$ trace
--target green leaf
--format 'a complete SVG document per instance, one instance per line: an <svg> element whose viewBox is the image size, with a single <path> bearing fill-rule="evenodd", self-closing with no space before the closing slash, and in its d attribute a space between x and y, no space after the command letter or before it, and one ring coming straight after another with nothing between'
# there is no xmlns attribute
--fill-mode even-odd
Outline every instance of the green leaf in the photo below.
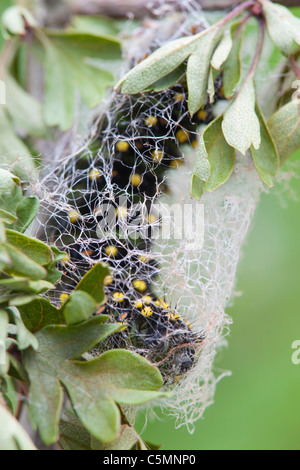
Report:
<svg viewBox="0 0 300 470"><path fill-rule="evenodd" d="M179 67L195 49L195 36L190 37L181 38L167 43L158 49L148 57L137 65L126 74L122 78L116 85L115 89L121 88L122 93L131 94L136 94L148 88L157 81L166 76Z"/></svg>
<svg viewBox="0 0 300 470"><path fill-rule="evenodd" d="M42 105L31 95L24 90L9 73L5 77L7 100L7 111L10 116L13 123L19 131L21 130L30 136L39 137L44 137L46 133L46 127L43 120L42 109Z"/></svg>
<svg viewBox="0 0 300 470"><path fill-rule="evenodd" d="M70 325L74 324L79 323L88 319L91 315L95 313L97 309L97 302L88 293L79 290L71 293L71 294L65 303L62 310L67 323Z"/></svg>
<svg viewBox="0 0 300 470"><path fill-rule="evenodd" d="M286 7L269 1L264 1L262 4L268 30L270 37L281 52L288 57L299 49L300 43L300 20L293 15Z"/></svg>
<svg viewBox="0 0 300 470"><path fill-rule="evenodd" d="M300 125L299 100L294 100L281 108L271 116L268 122L268 126L277 148L279 155L281 165L296 151L300 148Z"/></svg>
<svg viewBox="0 0 300 470"><path fill-rule="evenodd" d="M9 363L6 351L7 346L6 342L7 340L8 332L9 318L7 312L4 310L0 310L0 378L5 377L8 371L9 367Z"/></svg>
<svg viewBox="0 0 300 470"><path fill-rule="evenodd" d="M235 164L235 150L227 144L223 134L222 127L223 116L221 115L208 125L201 137L199 144L196 161L193 173L192 182L192 195L198 199L200 199L204 190L211 192L218 188L222 184L226 182L232 174Z"/></svg>
<svg viewBox="0 0 300 470"><path fill-rule="evenodd" d="M108 450L113 451L130 450L138 443L143 442L133 427L128 425L129 424L125 424L121 426L119 435L114 441L106 444L92 437L91 442L91 446L92 450L101 450L103 451Z"/></svg>
<svg viewBox="0 0 300 470"><path fill-rule="evenodd" d="M121 53L120 42L117 38L102 34L103 35L97 35L87 32L68 30L48 29L46 32L48 37L56 47L58 49L62 51L66 56L71 57L71 56L76 60L83 60L86 58L92 58L110 61L119 61L121 58Z"/></svg>
<svg viewBox="0 0 300 470"><path fill-rule="evenodd" d="M259 148L261 141L259 120L255 112L256 94L252 75L247 78L237 96L225 112L222 127L225 138L228 144L239 151L244 155L252 144L255 149Z"/></svg>
<svg viewBox="0 0 300 470"><path fill-rule="evenodd" d="M2 270L6 267L4 266L8 266L11 264L11 260L8 254L6 249L0 244L0 271L4 271Z"/></svg>
<svg viewBox="0 0 300 470"><path fill-rule="evenodd" d="M108 265L103 263L99 263L94 265L92 269L89 270L81 280L76 287L75 291L83 291L92 296L98 305L102 305L105 300L104 281L105 277L109 275L110 271Z"/></svg>
<svg viewBox="0 0 300 470"><path fill-rule="evenodd" d="M17 420L4 406L0 401L0 433L1 437L0 444L0 450L37 450L29 437L21 425Z"/></svg>
<svg viewBox="0 0 300 470"><path fill-rule="evenodd" d="M8 224L12 224L18 219L15 216L8 212L2 209L0 209L0 221Z"/></svg>
<svg viewBox="0 0 300 470"><path fill-rule="evenodd" d="M195 114L205 104L207 96L208 84L210 68L210 65L214 51L220 39L221 33L219 28L215 29L206 30L206 34L197 40L197 48L188 59L187 70L187 83L189 96L188 101L189 110L191 115Z"/></svg>
<svg viewBox="0 0 300 470"><path fill-rule="evenodd" d="M4 287L9 291L17 291L25 293L35 293L37 294L45 291L55 287L52 284L46 281L31 281L30 279L14 277L7 279L0 279L0 286Z"/></svg>
<svg viewBox="0 0 300 470"><path fill-rule="evenodd" d="M122 350L108 351L92 361L76 361L72 360L91 348L100 341L119 329L119 325L113 324L100 324L103 320L99 315L77 326L56 326L48 327L38 333L39 351L35 352L29 350L25 351L25 365L31 381L29 397L30 418L38 428L43 439L48 444L55 441L59 435L58 422L61 409L61 402L59 392L59 380L67 390L74 409L86 429L98 439L104 442L112 441L116 439L120 429L120 414L116 403L135 404L167 395L156 391L162 384L162 379L159 371L146 360L134 353ZM45 396L45 390L50 391Z"/></svg>
<svg viewBox="0 0 300 470"><path fill-rule="evenodd" d="M224 96L228 99L232 98L236 90L241 78L241 51L243 39L243 35L241 33L236 37L237 24L232 27L231 33L234 37L232 48L228 57L226 61L223 65L223 80Z"/></svg>
<svg viewBox="0 0 300 470"><path fill-rule="evenodd" d="M39 345L39 350L36 352L32 350L26 350L24 354L24 363L30 379L29 404L29 414L32 425L36 428L38 428L42 438L47 445L57 441L59 434L59 427L58 427L62 404L63 395L60 380L66 374L70 374L73 366L69 359L77 357L116 330L116 325L102 325L103 318L95 317L79 326L51 326L44 329L36 335ZM85 388L86 386L79 376L73 379L79 381L81 387Z"/></svg>
<svg viewBox="0 0 300 470"><path fill-rule="evenodd" d="M33 261L43 266L48 265L52 260L52 253L50 248L44 243L36 239L28 237L27 236L15 231L6 229L7 242L9 243L18 249Z"/></svg>
<svg viewBox="0 0 300 470"><path fill-rule="evenodd" d="M211 171L210 178L204 182L204 191L212 192L229 179L234 169L236 160L235 155L235 150L227 144L223 134L222 127L223 116L221 115L212 122L207 127L204 132L202 138L205 148L207 157ZM201 175L195 173L198 177ZM195 170L197 170L196 166Z"/></svg>
<svg viewBox="0 0 300 470"><path fill-rule="evenodd" d="M23 179L29 181L33 179L37 174L30 151L25 145L17 136L7 115L3 106L0 106L0 153L1 165L13 169L14 174Z"/></svg>
<svg viewBox="0 0 300 470"><path fill-rule="evenodd" d="M16 309L10 309L10 312L17 327L17 335L18 349L22 351L23 350L28 349L26 348L31 347L36 350L38 349L38 342L36 338L25 326L22 321L14 310Z"/></svg>
<svg viewBox="0 0 300 470"><path fill-rule="evenodd" d="M231 33L230 29L225 32L225 33L222 39L216 49L212 57L211 64L214 69L219 70L220 70L222 66L227 59L231 51L233 44Z"/></svg>
<svg viewBox="0 0 300 470"><path fill-rule="evenodd" d="M194 169L194 173L202 182L208 181L211 175L211 169L209 161L207 157L207 152L205 143L204 139L202 135L199 141L197 152L196 160Z"/></svg>
<svg viewBox="0 0 300 470"><path fill-rule="evenodd" d="M66 254L65 252L62 252L59 250L54 246L50 246L50 248L52 252L52 261L48 266L49 270L50 269L54 268L56 263L60 260L65 258Z"/></svg>
<svg viewBox="0 0 300 470"><path fill-rule="evenodd" d="M192 176L191 191L191 195L197 199L198 200L200 200L202 197L204 190L204 181L199 178L194 174Z"/></svg>
<svg viewBox="0 0 300 470"><path fill-rule="evenodd" d="M59 424L60 437L59 438L59 443L63 450L92 450L91 445L91 435L84 427L72 410L67 409L63 410L62 417Z"/></svg>
<svg viewBox="0 0 300 470"><path fill-rule="evenodd" d="M16 208L16 213L18 220L14 227L15 230L23 233L30 225L32 223L38 212L39 206L39 200L35 197L24 197L19 203Z"/></svg>
<svg viewBox="0 0 300 470"><path fill-rule="evenodd" d="M5 272L10 275L23 277L28 277L33 280L39 280L45 278L47 273L45 269L39 264L32 260L18 249L8 243L3 243L3 246L6 250L11 260L11 264L5 267Z"/></svg>
<svg viewBox="0 0 300 470"><path fill-rule="evenodd" d="M270 187L274 185L273 180L276 175L279 168L279 156L276 147L264 118L258 105L256 105L256 113L259 118L260 123L261 135L261 145L257 150L252 147L250 148L250 152L252 156L255 166L263 182Z"/></svg>
<svg viewBox="0 0 300 470"><path fill-rule="evenodd" d="M43 298L36 298L28 303L18 307L21 314L21 317L25 325L31 332L35 332L49 325L60 324L64 322L64 317L61 311L57 309L47 300Z"/></svg>
<svg viewBox="0 0 300 470"><path fill-rule="evenodd" d="M105 60L120 60L120 45L118 41L110 37L100 36L74 31L52 31L47 31L48 36L40 37L46 53L45 66L46 81L45 90L45 118L48 125L53 126L58 125L63 130L67 130L73 122L75 107L75 93L78 88L82 97L88 106L93 107L100 103L108 86L113 84L114 76L110 71L104 70L93 64L87 62L88 57Z"/></svg>
<svg viewBox="0 0 300 470"><path fill-rule="evenodd" d="M44 116L47 126L59 126L62 130L66 130L70 128L73 122L75 110L75 90L72 83L71 73L68 67L60 53L48 40L45 49L45 91Z"/></svg>
<svg viewBox="0 0 300 470"><path fill-rule="evenodd" d="M127 20L115 20L104 16L96 15L91 16L89 15L78 15L72 18L71 28L75 29L75 30L100 36L109 36L115 38L119 33L123 31L126 26Z"/></svg>
<svg viewBox="0 0 300 470"><path fill-rule="evenodd" d="M185 66L181 65L173 71L171 72L167 75L151 85L147 91L152 91L159 92L172 87L173 86L178 83L185 72Z"/></svg>
<svg viewBox="0 0 300 470"><path fill-rule="evenodd" d="M67 389L77 415L89 431L98 439L103 442L110 442L115 440L120 430L120 421L119 410L115 403L126 404L139 404L168 394L155 391L162 386L162 380L159 371L140 356L126 350L112 350L104 353L96 359L88 362L74 362L68 373L61 379Z"/></svg>
<svg viewBox="0 0 300 470"><path fill-rule="evenodd" d="M18 203L22 200L22 191L19 185L20 181L17 177L8 171L0 168L0 209L1 209L14 215Z"/></svg>

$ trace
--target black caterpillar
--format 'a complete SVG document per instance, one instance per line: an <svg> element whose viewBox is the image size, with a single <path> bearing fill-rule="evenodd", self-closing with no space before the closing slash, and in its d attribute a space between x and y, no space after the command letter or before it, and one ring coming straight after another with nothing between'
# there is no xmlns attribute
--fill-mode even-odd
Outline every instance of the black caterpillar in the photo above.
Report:
<svg viewBox="0 0 300 470"><path fill-rule="evenodd" d="M108 114L104 114L97 125L97 134L89 151L76 157L76 163L59 170L69 188L67 200L57 200L56 215L52 220L52 240L68 253L69 261L65 265L63 297L74 283L97 261L107 262L111 267L112 274L105 279L107 302L99 313L109 314L111 321L123 324L122 330L108 339L104 348L128 348L142 354L159 367L166 381L173 382L176 376L184 373L192 367L196 352L204 338L203 333L195 332L162 298L158 298L153 291L152 284L160 266L151 258L151 226L160 222L151 213L153 202L158 195L169 191L164 178L166 171L179 165L183 160L181 145L197 145L197 127L201 124L207 124L214 118L212 106L209 102L192 119L188 113L186 84L182 83L156 95L146 94L135 97L115 95ZM132 205L141 204L148 209L149 217L146 238L134 240L119 237L122 226L127 225L137 216L121 203L122 197ZM103 236L108 213L112 211L116 214L115 237ZM215 101L223 99L222 76L215 83L216 94ZM67 202L69 210L64 209ZM61 208L57 214L57 206ZM101 227L99 238L99 223Z"/></svg>

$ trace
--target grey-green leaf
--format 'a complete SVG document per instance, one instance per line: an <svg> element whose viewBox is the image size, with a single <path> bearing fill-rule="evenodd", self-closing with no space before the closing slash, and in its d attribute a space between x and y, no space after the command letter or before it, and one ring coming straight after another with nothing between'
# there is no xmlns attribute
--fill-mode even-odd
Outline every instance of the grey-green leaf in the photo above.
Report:
<svg viewBox="0 0 300 470"><path fill-rule="evenodd" d="M187 70L187 83L189 96L188 99L188 106L191 115L195 114L205 103L208 89L208 83L210 68L210 64L212 56L220 38L221 33L219 29L211 29L207 30L206 34L197 40L196 49L188 59Z"/></svg>
<svg viewBox="0 0 300 470"><path fill-rule="evenodd" d="M279 155L281 165L296 151L300 148L300 125L299 100L294 100L281 108L269 118L268 122L268 126L277 148Z"/></svg>
<svg viewBox="0 0 300 470"><path fill-rule="evenodd" d="M206 129L203 134L203 141L205 142L205 146L211 170L210 178L205 182L204 187L205 191L211 192L218 188L221 185L228 181L234 169L236 160L235 151L226 141L223 134L222 127L223 116L221 115L212 122Z"/></svg>
<svg viewBox="0 0 300 470"><path fill-rule="evenodd" d="M234 37L232 48L229 55L227 59L223 65L223 80L224 96L228 99L232 98L236 90L241 78L241 52L243 37L242 32L236 37L234 36L238 25L234 25L231 33Z"/></svg>
<svg viewBox="0 0 300 470"><path fill-rule="evenodd" d="M136 94L148 88L153 84L170 73L182 64L187 57L195 50L195 37L191 36L174 40L165 44L144 60L137 65L124 76L118 83L115 88L118 89L121 87L122 93L132 94Z"/></svg>
<svg viewBox="0 0 300 470"><path fill-rule="evenodd" d="M282 53L288 57L297 50L299 50L300 42L300 19L296 18L286 7L269 1L264 1L262 4L270 37Z"/></svg>
<svg viewBox="0 0 300 470"><path fill-rule="evenodd" d="M254 86L253 77L249 76L243 85L237 96L225 112L222 127L225 138L228 144L239 151L244 155L252 144L255 149L259 148L261 141L259 120L255 112L256 95Z"/></svg>
<svg viewBox="0 0 300 470"><path fill-rule="evenodd" d="M18 421L4 406L2 402L0 402L0 432L1 436L0 445L0 450L36 450L35 446L21 425Z"/></svg>
<svg viewBox="0 0 300 470"><path fill-rule="evenodd" d="M222 66L227 59L229 55L233 45L233 43L230 30L227 30L224 35L222 39L216 49L212 57L211 64L216 70L220 70Z"/></svg>
<svg viewBox="0 0 300 470"><path fill-rule="evenodd" d="M256 105L256 113L259 118L260 122L261 136L261 144L258 150L251 146L250 151L256 168L263 182L270 187L274 185L273 180L277 173L279 166L279 156L276 147L264 118L258 105Z"/></svg>

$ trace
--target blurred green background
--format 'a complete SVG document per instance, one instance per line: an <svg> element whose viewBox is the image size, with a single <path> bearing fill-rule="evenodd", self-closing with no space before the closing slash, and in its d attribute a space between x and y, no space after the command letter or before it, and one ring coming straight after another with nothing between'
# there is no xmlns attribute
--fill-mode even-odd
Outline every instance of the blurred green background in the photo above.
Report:
<svg viewBox="0 0 300 470"><path fill-rule="evenodd" d="M218 384L214 404L206 410L204 418L197 423L195 433L191 436L184 427L175 431L173 420L150 423L143 434L144 438L163 445L163 449L175 450L220 449L300 449L300 366L293 365L291 358L293 351L291 344L300 338L300 253L299 245L300 225L299 209L300 191L300 179L295 178L290 182L293 193L284 193L285 205L279 195L281 186L262 196L243 254L238 271L238 279L237 290L242 291L244 295L235 299L234 307L227 310L234 320L228 340L229 346L217 357L216 368L232 371L232 376L224 379ZM300 152L292 160L300 159ZM300 166L294 170L300 175Z"/></svg>

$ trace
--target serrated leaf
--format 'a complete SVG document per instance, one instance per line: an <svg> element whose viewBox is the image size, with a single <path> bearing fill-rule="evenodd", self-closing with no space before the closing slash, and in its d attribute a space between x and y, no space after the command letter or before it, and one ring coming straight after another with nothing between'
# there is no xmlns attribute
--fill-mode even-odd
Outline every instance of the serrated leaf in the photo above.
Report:
<svg viewBox="0 0 300 470"><path fill-rule="evenodd" d="M21 425L17 420L4 406L0 401L0 432L1 436L0 445L0 450L36 450L35 446Z"/></svg>
<svg viewBox="0 0 300 470"><path fill-rule="evenodd" d="M18 220L14 226L14 229L22 233L28 228L33 221L36 216L38 212L39 206L39 200L35 197L30 197L30 196L22 199L19 203L16 208L16 213Z"/></svg>
<svg viewBox="0 0 300 470"><path fill-rule="evenodd" d="M261 141L259 120L255 112L256 94L252 75L247 78L237 96L227 109L224 114L222 126L224 136L228 144L239 151L244 155L252 144L255 149L259 148Z"/></svg>
<svg viewBox="0 0 300 470"><path fill-rule="evenodd" d="M108 86L112 85L114 78L113 74L87 62L87 58L94 58L108 60L120 60L120 46L118 41L110 37L96 36L86 33L70 31L48 31L48 37L43 39L43 43L46 53L46 60L45 115L48 125L59 125L62 130L66 130L71 126L74 116L75 92L78 88L82 97L88 106L93 107L100 103Z"/></svg>
<svg viewBox="0 0 300 470"><path fill-rule="evenodd" d="M112 350L104 353L96 359L85 363L76 361L72 365L72 372L61 379L67 389L77 415L89 431L98 439L103 442L110 442L115 440L120 431L120 421L119 410L115 403L126 404L139 404L168 394L155 391L162 386L162 379L159 371L143 358L134 353L123 350ZM81 380L86 385L82 388ZM91 399L93 404L91 407Z"/></svg>
<svg viewBox="0 0 300 470"><path fill-rule="evenodd" d="M115 37L108 35L91 34L91 32L75 31L71 30L48 29L46 32L48 37L57 48L75 59L93 58L110 61L117 61L121 59L121 54L120 41Z"/></svg>
<svg viewBox="0 0 300 470"><path fill-rule="evenodd" d="M118 33L124 30L126 26L127 20L115 20L111 18L103 16L97 15L77 15L72 18L71 28L75 29L75 30L87 33L91 33L95 35L101 35L109 36L115 38Z"/></svg>
<svg viewBox="0 0 300 470"><path fill-rule="evenodd" d="M227 59L229 55L233 45L233 43L230 30L227 30L224 35L213 54L211 62L212 67L217 70L220 70L222 66Z"/></svg>
<svg viewBox="0 0 300 470"><path fill-rule="evenodd" d="M9 73L5 77L7 100L6 98L7 107L7 111L11 118L13 123L19 131L21 130L30 136L39 137L41 138L45 136L46 132L46 127L43 120L42 109L41 103L25 91Z"/></svg>
<svg viewBox="0 0 300 470"><path fill-rule="evenodd" d="M288 57L300 48L300 20L293 15L286 7L269 1L263 1L262 5L266 20L268 31L271 38L281 52Z"/></svg>
<svg viewBox="0 0 300 470"><path fill-rule="evenodd" d="M75 291L83 291L87 293L92 296L95 300L97 304L102 305L105 300L104 281L105 277L109 275L110 271L108 266L104 263L96 263L85 275L81 280L76 287Z"/></svg>
<svg viewBox="0 0 300 470"><path fill-rule="evenodd" d="M95 317L77 326L56 326L48 327L38 333L39 351L35 353L29 350L25 351L25 365L29 375L31 383L29 397L30 416L33 423L37 426L44 441L49 444L56 440L59 434L58 421L61 410L61 398L58 390L59 380L67 390L74 409L86 429L103 442L108 442L116 439L120 428L120 414L116 403L136 404L155 398L167 395L156 391L162 384L162 379L159 371L146 360L134 353L122 350L108 351L92 361L71 361L118 329L120 325L110 324L98 324L103 320L99 317ZM50 392L48 386L50 382Z"/></svg>
<svg viewBox="0 0 300 470"><path fill-rule="evenodd" d="M83 291L77 290L79 291L73 291L65 303L62 310L66 321L68 325L79 323L88 319L92 314L96 312L97 307L97 303L92 296Z"/></svg>
<svg viewBox="0 0 300 470"><path fill-rule="evenodd" d="M19 250L13 246L8 243L3 243L3 246L7 252L9 257L11 261L10 265L6 266L4 271L8 274L13 276L28 277L32 280L40 280L45 278L47 273L45 269L42 266L31 259Z"/></svg>
<svg viewBox="0 0 300 470"><path fill-rule="evenodd" d="M7 115L3 106L0 106L0 154L1 164L13 169L14 174L21 178L28 181L33 179L37 174L37 172L33 162L33 158L29 150L22 141L17 136Z"/></svg>
<svg viewBox="0 0 300 470"><path fill-rule="evenodd" d="M28 237L27 236L16 231L6 229L7 242L12 245L19 250L33 261L43 266L47 265L52 261L52 257L51 250L46 244L36 239Z"/></svg>
<svg viewBox="0 0 300 470"><path fill-rule="evenodd" d="M299 102L298 100L294 100L284 106L271 116L268 122L268 126L277 148L279 155L281 165L296 151L300 148L300 121Z"/></svg>
<svg viewBox="0 0 300 470"><path fill-rule="evenodd" d="M207 155L207 157L211 170L210 178L204 182L204 190L211 192L213 191L226 182L230 177L234 169L236 160L235 155L235 150L227 144L223 134L222 127L223 116L221 115L208 125L205 130L202 137Z"/></svg>
<svg viewBox="0 0 300 470"><path fill-rule="evenodd" d="M44 329L36 335L39 345L39 349L36 353L32 350L26 350L24 354L24 363L30 379L29 404L29 411L30 419L34 427L39 429L41 436L45 443L49 444L57 441L59 434L59 420L61 412L63 394L60 382L65 375L73 374L73 363L68 360L77 357L116 330L116 325L102 325L103 318L95 317L79 326L51 326ZM73 377L73 380L80 382L80 387L86 388L87 384L79 377ZM72 377L70 376L64 378L72 383ZM89 396L84 398L89 400Z"/></svg>
<svg viewBox="0 0 300 470"><path fill-rule="evenodd" d="M35 332L49 325L60 324L64 322L64 317L62 313L57 309L47 300L43 298L36 298L28 303L19 306L18 308L21 314L21 317L25 325L31 332Z"/></svg>
<svg viewBox="0 0 300 470"><path fill-rule="evenodd" d="M70 128L73 122L75 110L75 90L70 81L70 73L59 51L48 41L45 48L45 89L44 116L47 126L59 126L62 130L66 130Z"/></svg>
<svg viewBox="0 0 300 470"><path fill-rule="evenodd" d="M250 152L252 156L255 166L263 182L270 187L274 185L273 180L276 175L279 168L279 156L276 147L264 118L257 104L256 106L256 113L258 117L260 122L261 136L261 145L257 150L252 147L250 148Z"/></svg>
<svg viewBox="0 0 300 470"><path fill-rule="evenodd" d="M223 80L224 96L228 99L232 98L236 90L241 78L241 51L243 39L242 32L236 37L235 35L233 42L232 48L227 59L223 65ZM234 25L230 33L234 36L238 25Z"/></svg>
<svg viewBox="0 0 300 470"><path fill-rule="evenodd" d="M212 59L212 56L220 38L221 33L219 29L215 29L207 30L207 33L197 40L197 48L191 55L188 60L187 67L187 82L189 98L188 99L188 106L191 115L194 115L205 104L207 96L209 74L210 68L210 63Z"/></svg>

